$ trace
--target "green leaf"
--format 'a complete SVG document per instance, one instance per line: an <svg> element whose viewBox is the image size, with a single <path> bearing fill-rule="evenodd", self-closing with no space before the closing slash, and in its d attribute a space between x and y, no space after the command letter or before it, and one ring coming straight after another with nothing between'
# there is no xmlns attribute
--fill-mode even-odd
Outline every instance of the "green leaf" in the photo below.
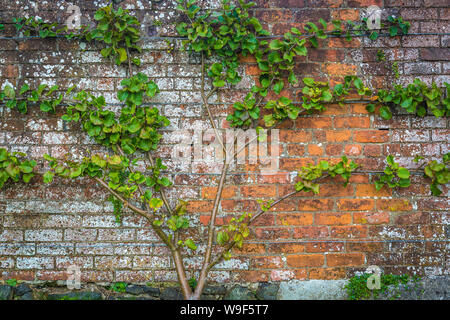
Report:
<svg viewBox="0 0 450 320"><path fill-rule="evenodd" d="M398 28L395 26L390 26L389 29L389 33L391 37L396 36L398 32Z"/></svg>
<svg viewBox="0 0 450 320"><path fill-rule="evenodd" d="M218 63L214 63L211 67L211 70L213 74L218 76L219 74L220 76L223 70L223 68L222 64Z"/></svg>
<svg viewBox="0 0 450 320"><path fill-rule="evenodd" d="M43 176L43 182L45 183L49 183L53 181L54 173L51 171L47 171Z"/></svg>
<svg viewBox="0 0 450 320"><path fill-rule="evenodd" d="M373 113L375 110L375 105L373 104L369 104L366 106L366 110L371 113Z"/></svg>
<svg viewBox="0 0 450 320"><path fill-rule="evenodd" d="M282 42L280 40L276 39L275 39L271 41L269 45L270 49L275 50L280 50L283 46Z"/></svg>
<svg viewBox="0 0 450 320"><path fill-rule="evenodd" d="M197 248L193 240L191 239L186 239L184 243L186 246L192 250L196 250Z"/></svg>
<svg viewBox="0 0 450 320"><path fill-rule="evenodd" d="M398 177L402 179L408 179L410 177L410 173L406 168L400 167L397 172Z"/></svg>
<svg viewBox="0 0 450 320"><path fill-rule="evenodd" d="M274 92L279 95L282 90L284 86L284 82L285 81L281 80L276 83L275 84L273 87Z"/></svg>
<svg viewBox="0 0 450 320"><path fill-rule="evenodd" d="M313 78L307 78L309 77L305 78L302 79L305 84L309 87L312 87L313 86L315 82Z"/></svg>
<svg viewBox="0 0 450 320"><path fill-rule="evenodd" d="M29 92L30 86L29 88L28 84L24 84L21 88L19 92L20 96L21 95L27 92L28 90Z"/></svg>
<svg viewBox="0 0 450 320"><path fill-rule="evenodd" d="M29 174L24 174L22 177L22 178L25 183L29 183L29 182L34 175L34 173L27 173Z"/></svg>
<svg viewBox="0 0 450 320"><path fill-rule="evenodd" d="M15 97L15 93L14 89L10 85L6 85L4 88L4 92L5 96L11 99L14 99Z"/></svg>
<svg viewBox="0 0 450 320"><path fill-rule="evenodd" d="M216 87L221 87L225 86L226 82L225 81L220 79L217 79L213 81L213 85Z"/></svg>
<svg viewBox="0 0 450 320"><path fill-rule="evenodd" d="M119 59L120 63L121 63L127 60L128 56L127 58L127 53L125 48L119 48L116 50L119 55Z"/></svg>
<svg viewBox="0 0 450 320"><path fill-rule="evenodd" d="M390 108L386 106L382 106L380 109L380 115L383 119L388 120L392 118L392 114Z"/></svg>

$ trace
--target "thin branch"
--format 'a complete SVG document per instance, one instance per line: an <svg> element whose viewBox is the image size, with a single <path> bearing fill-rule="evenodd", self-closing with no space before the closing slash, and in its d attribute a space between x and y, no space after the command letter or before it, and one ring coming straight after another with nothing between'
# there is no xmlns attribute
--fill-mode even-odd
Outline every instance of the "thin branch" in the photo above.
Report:
<svg viewBox="0 0 450 320"><path fill-rule="evenodd" d="M166 195L163 187L161 187L159 193L160 191L161 197L165 206L167 210L170 215L173 215L173 211L170 206ZM149 161L152 167L154 167L154 161L150 153L148 151L147 156Z"/></svg>
<svg viewBox="0 0 450 320"><path fill-rule="evenodd" d="M222 148L225 153L225 155L227 151L223 143L223 139L220 136L216 125L212 116L211 109L210 111L208 100L217 90L217 88L216 87L211 90L206 96L205 93L204 89L205 81L204 58L204 54L202 51L201 60L201 95L203 102L203 104L207 111L209 120L213 128L216 137L222 147Z"/></svg>
<svg viewBox="0 0 450 320"><path fill-rule="evenodd" d="M129 208L136 213L150 220L153 218L148 214L148 212L137 207L131 204L119 194L109 187L107 183L103 180L95 176L94 180L95 180L99 183L110 193L118 199L124 204L124 206Z"/></svg>

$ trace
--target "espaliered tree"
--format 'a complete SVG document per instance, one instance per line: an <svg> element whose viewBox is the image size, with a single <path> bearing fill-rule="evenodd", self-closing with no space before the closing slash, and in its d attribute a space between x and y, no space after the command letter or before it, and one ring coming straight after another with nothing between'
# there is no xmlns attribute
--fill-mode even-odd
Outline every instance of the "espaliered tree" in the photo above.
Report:
<svg viewBox="0 0 450 320"><path fill-rule="evenodd" d="M194 0L178 0L178 9L184 18L176 27L178 34L185 39L182 48L199 57L201 64L201 97L208 119L225 156L209 220L206 239L190 238L186 232L190 225L185 201L177 198L173 207L166 194L172 183L163 173L167 168L161 159L154 156L161 138L160 129L169 125L169 121L157 108L146 105L145 101L157 95L159 90L156 84L141 72L133 73L141 65L137 54L140 50L139 21L126 10L109 6L99 9L95 15L97 26L92 29L85 27L74 33L34 18L14 20L16 29L25 36L37 34L41 38L65 37L75 40L97 41L104 44L101 54L118 65L124 65L128 71L128 77L122 81L116 98L122 103L118 112L109 111L105 98L72 87L63 92L56 86L41 85L34 89L26 85L16 89L7 84L0 92L0 102L25 114L31 105L38 104L43 112L54 113L57 108L64 108L63 121L77 123L98 144L107 148L109 154L93 154L78 161L69 156L59 159L45 154L50 169L43 174L43 181L50 184L55 176L70 179L85 177L91 178L108 192L117 218L126 209L148 220L152 228L171 253L183 295L187 299L200 299L210 270L224 259L229 259L233 248L240 248L250 232L250 227L259 217L282 201L300 192L319 194L321 179L340 176L347 184L353 171L369 173L347 158L332 162L324 161L299 168L295 191L270 201L260 201L260 210L233 217L225 225L217 226L216 221L231 161L240 150L226 148L220 134L221 126L216 123L211 110L211 99L217 92L231 88L242 80L242 76L239 72L240 56L253 56L261 72L257 82L242 101L234 103L232 113L226 118L231 126L244 129L255 128L263 140L262 129L275 128L287 119L296 119L302 115L322 112L331 103L343 103L349 99L366 99L368 112L378 112L384 119L391 119L393 110L401 108L420 117L432 112L437 118L450 115L449 84L446 94L434 84L430 87L418 80L404 88L399 85L373 93L357 76L347 76L342 83L334 85L311 78L298 79L293 70L298 56L307 56L309 46L318 47L320 40L330 36L341 37L350 40L355 36L366 36L375 40L381 31L370 31L365 26L365 21L359 24L333 21L331 26L321 19L318 24L308 22L303 32L295 28L279 37L272 36L248 11L254 4L241 1L236 5L224 0L222 8L216 12L201 9ZM34 174L35 160L26 160L24 154L11 153L0 148L0 188L9 180L28 182ZM377 190L386 185L392 188L410 186L410 170L400 167L392 156L387 156L387 166L374 183ZM439 186L449 182L449 154L440 162L423 163L419 168L430 181L433 195L441 194ZM196 254L198 244L204 245L203 263L193 287L184 264L186 254ZM400 18L390 17L383 28L392 36L408 33L409 24ZM283 95L283 90L303 82L302 101L293 101ZM418 162L424 159L417 157Z"/></svg>

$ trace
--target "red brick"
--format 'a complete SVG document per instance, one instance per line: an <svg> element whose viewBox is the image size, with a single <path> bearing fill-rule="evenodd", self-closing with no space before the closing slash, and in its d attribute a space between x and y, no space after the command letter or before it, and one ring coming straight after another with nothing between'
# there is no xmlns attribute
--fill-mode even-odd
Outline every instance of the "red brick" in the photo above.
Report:
<svg viewBox="0 0 450 320"><path fill-rule="evenodd" d="M337 201L337 205L339 210L344 211L363 211L375 209L374 208L375 201L371 199L343 199Z"/></svg>
<svg viewBox="0 0 450 320"><path fill-rule="evenodd" d="M361 154L362 150L362 146L360 145L345 145L344 153L348 156L358 156Z"/></svg>
<svg viewBox="0 0 450 320"><path fill-rule="evenodd" d="M272 198L276 196L277 191L276 187L270 186L245 186L241 187L241 194L243 197L260 198L260 197L265 198Z"/></svg>
<svg viewBox="0 0 450 320"><path fill-rule="evenodd" d="M327 265L331 267L346 266L356 266L363 265L364 263L364 255L361 253L339 253L337 254L327 254L326 257Z"/></svg>
<svg viewBox="0 0 450 320"><path fill-rule="evenodd" d="M287 243L273 243L268 245L268 252L275 253L286 253L290 254L295 253L303 253L305 250L305 245L301 243L289 242Z"/></svg>
<svg viewBox="0 0 450 320"><path fill-rule="evenodd" d="M390 217L389 213L385 212L372 212L374 213L368 212L370 213L362 212L355 212L353 215L353 223L358 224L385 224L389 223L390 219Z"/></svg>
<svg viewBox="0 0 450 320"><path fill-rule="evenodd" d="M343 268L309 268L309 277L310 279L331 280L341 279L346 277L346 270Z"/></svg>
<svg viewBox="0 0 450 320"><path fill-rule="evenodd" d="M404 200L400 199L378 199L377 202L377 209L380 210L385 210L394 212L397 211L408 211L412 210L412 207L411 202L405 199Z"/></svg>
<svg viewBox="0 0 450 320"><path fill-rule="evenodd" d="M341 225L350 224L352 220L351 214L349 213L318 213L316 214L315 215L315 224L318 225Z"/></svg>
<svg viewBox="0 0 450 320"><path fill-rule="evenodd" d="M313 214L311 213L289 213L283 214L279 213L281 214L277 214L277 224L281 225L290 226L300 226L311 225L313 222Z"/></svg>
<svg viewBox="0 0 450 320"><path fill-rule="evenodd" d="M328 227L327 227L308 226L310 227L300 227L294 228L294 238L309 238L313 239L318 238L325 238L329 236L329 234Z"/></svg>
<svg viewBox="0 0 450 320"><path fill-rule="evenodd" d="M370 119L367 117L341 117L335 119L335 127L338 128L369 128L370 126Z"/></svg>
<svg viewBox="0 0 450 320"><path fill-rule="evenodd" d="M238 189L236 186L225 186L222 192L222 199L229 199L235 197ZM208 199L212 200L216 198L215 197L217 192L217 187L203 187L202 190L202 198L204 199Z"/></svg>
<svg viewBox="0 0 450 320"><path fill-rule="evenodd" d="M376 143L387 142L389 138L389 132L387 131L369 130L367 131L356 131L354 134L354 141L358 142L367 143Z"/></svg>
<svg viewBox="0 0 450 320"><path fill-rule="evenodd" d="M351 132L348 130L336 130L334 131L327 131L325 132L326 136L326 140L329 142L341 142L350 140L351 136Z"/></svg>
<svg viewBox="0 0 450 320"><path fill-rule="evenodd" d="M320 254L304 254L300 255L293 255L287 256L287 265L290 267L312 267L323 266L324 262L324 255Z"/></svg>
<svg viewBox="0 0 450 320"><path fill-rule="evenodd" d="M341 238L365 238L367 235L367 227L365 226L333 226L335 227L330 227L330 234L332 237Z"/></svg>

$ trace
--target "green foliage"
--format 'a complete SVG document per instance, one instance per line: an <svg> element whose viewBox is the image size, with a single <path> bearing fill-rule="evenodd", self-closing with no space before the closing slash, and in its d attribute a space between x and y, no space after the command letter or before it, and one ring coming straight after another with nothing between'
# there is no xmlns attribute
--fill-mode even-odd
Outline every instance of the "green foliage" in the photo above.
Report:
<svg viewBox="0 0 450 320"><path fill-rule="evenodd" d="M318 48L318 39L326 39L327 37L326 30L327 32L327 23L324 19L320 18L319 21L319 25L316 24L312 22L307 22L304 27L305 31L309 34L309 40L312 45L314 48ZM337 32L340 28L340 25L335 19L333 23L334 28L333 32Z"/></svg>
<svg viewBox="0 0 450 320"><path fill-rule="evenodd" d="M372 40L376 40L380 35L379 30L373 30L368 28L367 22L367 18L363 18L361 22L359 23L351 21L346 21L345 36L345 40L351 41L354 36L359 36L363 35L368 34L368 38ZM383 23L381 23L381 29L387 29L389 33L389 36L393 37L399 35L403 35L408 33L410 26L410 22L403 21L402 17L397 18L393 16L389 16L387 20ZM335 28L334 32L339 35L343 35L342 30Z"/></svg>
<svg viewBox="0 0 450 320"><path fill-rule="evenodd" d="M314 183L314 181L326 176L324 175L326 174L331 177L340 176L344 179L344 187L348 184L351 174L359 166L353 161L349 161L347 157L343 156L340 162L333 165L326 161L320 161L318 165L314 165L310 164L307 166L301 167L298 176L300 180L295 184L296 191L302 191L307 192L311 191L315 194L319 194L320 190L320 186L318 183Z"/></svg>
<svg viewBox="0 0 450 320"><path fill-rule="evenodd" d="M177 9L186 15L189 19L189 23L183 22L177 24L176 29L179 35L188 38L188 40L183 41L183 48L190 51L197 52L202 52L208 57L214 56L221 61L213 64L208 69L208 74L211 78L215 87L223 87L227 83L232 84L236 84L241 81L241 77L237 71L239 65L238 58L238 53L244 56L255 53L258 48L258 43L257 36L269 35L262 27L259 21L255 18L249 16L248 9L254 5L254 3L244 3L244 1L239 1L240 6L231 5L229 0L224 0L221 9L215 13L201 11L195 0L177 0L178 4Z"/></svg>
<svg viewBox="0 0 450 320"><path fill-rule="evenodd" d="M28 18L13 18L13 22L17 32L21 33L25 36L32 36L36 35L43 39L46 38L54 38L58 36L64 36L69 39L76 38L81 38L86 31L87 33L87 27L83 26L80 30L75 33L71 32L69 34L67 26L59 27L57 23L48 23L44 22L41 18L32 16Z"/></svg>
<svg viewBox="0 0 450 320"><path fill-rule="evenodd" d="M0 190L9 179L13 180L11 181L17 182L21 180L27 184L35 174L33 171L36 166L36 161L33 160L23 159L27 155L21 152L17 152L9 153L5 148L0 148Z"/></svg>
<svg viewBox="0 0 450 320"><path fill-rule="evenodd" d="M255 120L259 119L260 115L260 107L256 104L256 100L252 93L248 93L243 102L238 102L234 103L234 113L227 116L227 120L231 122L232 126L236 126L240 127L245 126L250 126Z"/></svg>
<svg viewBox="0 0 450 320"><path fill-rule="evenodd" d="M119 65L131 59L134 64L139 66L141 61L137 58L133 59L127 55L129 55L129 49L134 49L140 52L141 48L137 45L140 39L140 23L136 17L130 15L128 10L124 10L120 6L116 11L111 4L100 9L95 13L94 18L98 22L97 26L86 34L86 38L88 41L95 40L106 44L105 48L101 50L102 57L115 59L115 63Z"/></svg>
<svg viewBox="0 0 450 320"><path fill-rule="evenodd" d="M192 290L195 291L195 287L196 288L198 283L196 279L194 278L190 278L188 281L188 283Z"/></svg>
<svg viewBox="0 0 450 320"><path fill-rule="evenodd" d="M50 24L37 17L23 18L14 18L13 20L16 30L26 36L38 35L41 38L54 38L58 36L63 36L69 39L75 38L84 39L88 41L98 41L107 45L100 51L103 57L113 59L118 66L128 61L140 67L141 61L137 58L133 58L129 56L129 50L136 50L141 53L141 48L138 44L140 40L140 23L137 18L129 14L129 11L119 7L116 11L111 4L101 8L95 13L94 18L98 23L91 31L88 26L83 26L75 32L68 32L67 26L60 27L55 23Z"/></svg>
<svg viewBox="0 0 450 320"><path fill-rule="evenodd" d="M157 108L146 107L140 106L143 104L145 96L152 97L159 91L155 83L142 73L138 74L121 82L123 89L119 90L117 96L119 100L124 102L127 105L120 109L120 116L117 118L115 113L105 109L106 104L104 96L96 97L84 91L80 91L74 98L77 103L68 107L65 114L61 119L69 121L81 122L84 130L100 144L111 147L120 146L123 151L127 154L131 154L138 150L146 151L155 150L162 136L157 130L170 124L169 120L165 117L160 115Z"/></svg>
<svg viewBox="0 0 450 320"><path fill-rule="evenodd" d="M180 22L176 28L179 35L188 38L184 43L184 47L191 51L201 52L208 57L212 56L220 58L220 62L213 63L208 70L208 74L214 87L223 87L228 83L232 85L237 83L241 80L241 76L237 74L238 60L238 54L245 56L252 53L256 61L257 65L261 72L258 79L258 84L253 86L243 102L235 102L234 107L234 112L227 117L232 127L248 127L259 120L260 114L260 102L271 92L279 96L287 85L296 85L298 80L293 71L296 57L307 55L306 40L317 48L319 39L325 39L329 34L343 36L341 23L336 20L332 22L333 28L332 32L327 32L328 24L321 18L317 24L308 21L304 27L305 35L298 28L293 28L281 37L270 41L264 38L269 32L263 29L261 23L254 17L250 18L247 11L254 3L246 4L240 0L239 7L230 4L229 0L223 1L222 9L213 14L208 11L202 11L195 0L178 0L177 9L186 15L190 22ZM337 86L334 91L330 89L328 84L320 82L312 82L303 89L304 98L303 108L310 112L314 110L323 111L324 107L323 103L331 102L335 96L342 99L344 92L349 89L348 85L355 85L359 95L371 95L370 90L362 84L361 80L354 77L347 77L346 83ZM280 97L267 103L264 108L273 112L264 116L265 125L270 127L287 118L296 119L301 110L299 106L293 105L291 100L285 97ZM363 34L368 30L365 21L360 26L348 21L348 32ZM406 24L401 18L388 20L389 24L401 26L401 31L406 31ZM352 34L347 34L350 39ZM310 81L310 77L305 80Z"/></svg>
<svg viewBox="0 0 450 320"><path fill-rule="evenodd" d="M390 90L382 89L378 91L378 102L381 106L380 113L381 117L388 120L392 117L391 109L398 106L410 113L416 114L422 117L426 115L429 111L437 117L450 116L450 100L449 96L450 90L450 85L445 82L447 97L445 97L442 90L434 83L430 86L427 85L419 79L415 79L414 82L406 87L402 87L401 85L395 85L394 89ZM372 113L375 109L370 109Z"/></svg>
<svg viewBox="0 0 450 320"><path fill-rule="evenodd" d="M110 290L115 292L122 293L126 292L126 287L127 289L128 284L124 282L115 282L110 288Z"/></svg>
<svg viewBox="0 0 450 320"><path fill-rule="evenodd" d="M427 166L425 166L424 171L425 176L430 178L432 181L430 188L433 195L438 196L442 194L442 192L438 186L440 185L444 185L450 182L450 172L449 168L450 162L450 153L448 153L443 156L442 163L435 160L429 162Z"/></svg>
<svg viewBox="0 0 450 320"><path fill-rule="evenodd" d="M6 284L13 287L17 286L17 279L11 278L13 279L9 279L5 281Z"/></svg>
<svg viewBox="0 0 450 320"><path fill-rule="evenodd" d="M111 195L108 197L108 201L109 201L112 203L114 210L113 212L116 219L115 221L117 224L121 224L122 222L123 203L113 195Z"/></svg>
<svg viewBox="0 0 450 320"><path fill-rule="evenodd" d="M20 113L25 114L28 112L28 104L39 104L41 111L46 112L54 113L57 107L63 104L64 97L70 94L74 87L69 88L65 93L60 93L58 85L49 86L46 84L42 84L32 91L28 84L25 84L18 90L9 85L5 85L3 90L0 90L0 102L5 104L5 106L11 109L17 108Z"/></svg>
<svg viewBox="0 0 450 320"><path fill-rule="evenodd" d="M300 106L293 104L292 100L282 96L275 101L271 100L267 102L264 108L272 111L272 113L264 116L264 120L266 127L270 127L274 126L277 122L281 121L287 118L289 118L293 120L297 118L300 111Z"/></svg>
<svg viewBox="0 0 450 320"><path fill-rule="evenodd" d="M389 32L389 35L392 37L399 35L406 34L408 33L410 27L410 23L406 21L404 21L402 17L388 16L388 21L390 24L388 28Z"/></svg>
<svg viewBox="0 0 450 320"><path fill-rule="evenodd" d="M401 284L408 291L416 289L420 278L416 276L403 275L383 274L380 275L380 289L369 289L367 285L367 280L373 274L365 273L361 275L357 275L350 278L345 288L347 292L347 296L349 300L355 300L370 299L373 295L373 298L378 298L381 294L386 295L394 293L389 297L392 299L399 297L398 289ZM412 287L409 285L412 284Z"/></svg>
<svg viewBox="0 0 450 320"><path fill-rule="evenodd" d="M409 187L411 183L410 178L410 173L408 169L399 166L399 164L395 162L394 157L390 155L386 157L387 165L384 170L384 173L380 175L377 175L378 179L374 183L376 190L381 190L385 184L390 188L403 187Z"/></svg>
<svg viewBox="0 0 450 320"><path fill-rule="evenodd" d="M250 235L249 223L252 216L252 213L244 213L238 217L233 217L228 224L222 226L220 230L217 234L217 243L221 246L225 246L233 243L236 248L241 248L245 239ZM229 259L231 254L229 250L224 254L224 259Z"/></svg>
<svg viewBox="0 0 450 320"><path fill-rule="evenodd" d="M260 209L265 212L266 211L268 211L271 207L271 206L274 201L272 200L266 200L268 201L260 200L258 199L257 201L260 206Z"/></svg>
<svg viewBox="0 0 450 320"><path fill-rule="evenodd" d="M377 55L377 61L380 62L384 62L386 61L385 52L383 50L379 49L378 49L377 53L376 57Z"/></svg>

